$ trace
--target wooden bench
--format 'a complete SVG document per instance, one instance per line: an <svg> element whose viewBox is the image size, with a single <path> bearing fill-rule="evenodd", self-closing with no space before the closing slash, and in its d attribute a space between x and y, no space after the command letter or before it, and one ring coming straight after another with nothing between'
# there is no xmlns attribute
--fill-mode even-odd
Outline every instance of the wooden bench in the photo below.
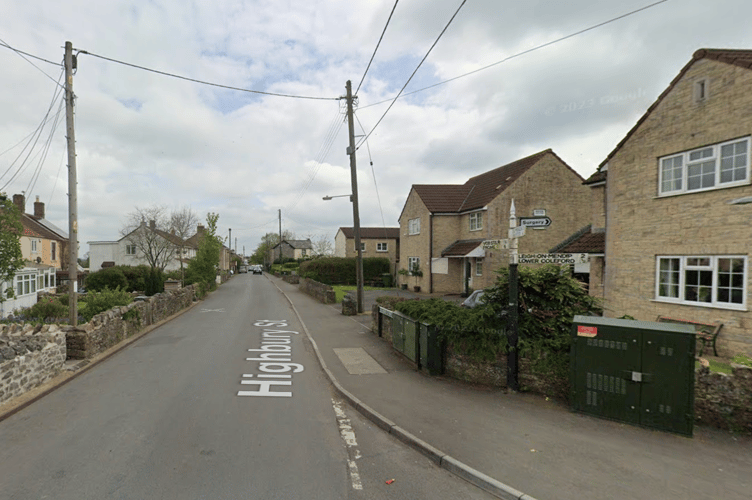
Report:
<svg viewBox="0 0 752 500"><path fill-rule="evenodd" d="M698 340L702 342L702 346L698 355L702 355L705 347L712 346L713 352L716 357L718 356L716 345L716 340L724 323L719 322L711 323L706 323L689 320L680 319L663 316L658 316L657 321L660 322L684 324L688 324L693 326Z"/></svg>

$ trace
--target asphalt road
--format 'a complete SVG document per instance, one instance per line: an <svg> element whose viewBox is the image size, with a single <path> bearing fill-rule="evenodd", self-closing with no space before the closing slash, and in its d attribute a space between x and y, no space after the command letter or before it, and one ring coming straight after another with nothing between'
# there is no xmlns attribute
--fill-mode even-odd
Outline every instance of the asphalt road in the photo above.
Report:
<svg viewBox="0 0 752 500"><path fill-rule="evenodd" d="M320 369L302 329L287 301L265 277L244 273L233 278L196 307L154 331L52 393L0 423L0 499L274 499L419 499L492 498L487 494L432 464L429 460L378 429L337 398ZM398 475L400 479L390 484L386 481Z"/></svg>

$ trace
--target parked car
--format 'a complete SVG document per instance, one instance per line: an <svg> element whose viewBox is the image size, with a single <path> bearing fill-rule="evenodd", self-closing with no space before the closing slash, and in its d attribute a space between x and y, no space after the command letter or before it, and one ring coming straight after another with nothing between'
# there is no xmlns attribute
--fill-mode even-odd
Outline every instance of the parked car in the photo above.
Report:
<svg viewBox="0 0 752 500"><path fill-rule="evenodd" d="M461 305L462 307L469 308L473 308L483 303L484 290L476 290L472 292L472 293Z"/></svg>
<svg viewBox="0 0 752 500"><path fill-rule="evenodd" d="M262 266L260 265L254 265L253 264L252 269L253 274L263 274Z"/></svg>
<svg viewBox="0 0 752 500"><path fill-rule="evenodd" d="M241 273L247 273L248 271L248 267L246 266L240 266L238 271L239 275Z"/></svg>

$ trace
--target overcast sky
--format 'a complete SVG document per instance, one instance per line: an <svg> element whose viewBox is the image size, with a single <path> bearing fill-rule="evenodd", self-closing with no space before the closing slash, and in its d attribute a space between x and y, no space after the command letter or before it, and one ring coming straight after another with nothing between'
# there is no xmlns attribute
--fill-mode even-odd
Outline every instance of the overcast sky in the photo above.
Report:
<svg viewBox="0 0 752 500"><path fill-rule="evenodd" d="M80 53L75 80L80 255L88 251L87 241L116 240L129 212L154 205L189 206L204 220L208 211L219 213L219 234L237 239L237 252L253 253L264 233L278 231L277 214L281 208L283 229L293 231L298 238L327 236L332 242L338 226L352 226L352 207L345 197L323 202L322 196L351 193L344 102L346 80L358 87L393 7L394 0L191 0L26 1L5 0L0 18L0 41L54 64L23 56L0 46L0 192L25 193L30 214L37 195L46 205L47 219L67 230L68 183L64 108L46 150L58 109L64 43L71 40L75 49L180 76L249 90L327 99L297 99L223 89L161 75ZM385 111L461 4L461 0L401 0L358 94L356 134L372 133L357 153L361 225L394 227L412 184L463 183L470 177L550 147L585 179L591 174L699 48L752 48L752 3L748 0L669 0L635 14L452 81L399 99L384 117ZM468 0L404 91L411 92L457 77L649 5L656 0L527 0ZM27 144L47 114L53 108L37 142Z"/></svg>

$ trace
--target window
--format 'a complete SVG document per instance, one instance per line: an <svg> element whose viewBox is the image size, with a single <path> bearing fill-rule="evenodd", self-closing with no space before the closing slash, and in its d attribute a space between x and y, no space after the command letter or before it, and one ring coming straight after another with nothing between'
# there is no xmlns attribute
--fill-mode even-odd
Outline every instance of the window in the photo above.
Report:
<svg viewBox="0 0 752 500"><path fill-rule="evenodd" d="M387 252L388 250L388 243L377 243L377 252Z"/></svg>
<svg viewBox="0 0 752 500"><path fill-rule="evenodd" d="M366 251L366 244L365 242L361 242L361 251L364 252Z"/></svg>
<svg viewBox="0 0 752 500"><path fill-rule="evenodd" d="M419 269L420 267L420 258L418 257L408 257L408 270L410 275L413 275L413 270L415 269Z"/></svg>
<svg viewBox="0 0 752 500"><path fill-rule="evenodd" d="M51 242L51 260L54 261L56 260L56 242Z"/></svg>
<svg viewBox="0 0 752 500"><path fill-rule="evenodd" d="M126 248L126 255L136 255L136 245L127 245Z"/></svg>
<svg viewBox="0 0 752 500"><path fill-rule="evenodd" d="M469 224L470 228L470 231L474 231L481 230L483 226L482 221L482 212L478 212L476 213L470 214Z"/></svg>
<svg viewBox="0 0 752 500"><path fill-rule="evenodd" d="M27 274L25 275L17 275L15 279L16 281L16 296L29 295L27 294L35 293L36 291L37 280L35 274Z"/></svg>
<svg viewBox="0 0 752 500"><path fill-rule="evenodd" d="M33 253L38 253L37 246L38 243L36 239L31 239L31 252Z"/></svg>
<svg viewBox="0 0 752 500"><path fill-rule="evenodd" d="M408 221L408 226L410 236L411 235L419 234L420 232L420 218L416 218L418 219L412 219Z"/></svg>
<svg viewBox="0 0 752 500"><path fill-rule="evenodd" d="M482 276L483 272L483 260L481 259L477 259L476 262L475 268L475 272L476 276Z"/></svg>
<svg viewBox="0 0 752 500"><path fill-rule="evenodd" d="M709 83L707 78L703 78L694 82L693 89L693 102L698 103L706 100L708 96L708 83Z"/></svg>
<svg viewBox="0 0 752 500"><path fill-rule="evenodd" d="M749 138L709 146L671 156L664 157L659 160L660 167L659 178L659 191L661 195L669 195L741 185L749 183Z"/></svg>
<svg viewBox="0 0 752 500"><path fill-rule="evenodd" d="M699 305L706 305L727 308L738 309L745 306L746 286L746 256L674 256L657 258L657 285L656 296L657 300Z"/></svg>

